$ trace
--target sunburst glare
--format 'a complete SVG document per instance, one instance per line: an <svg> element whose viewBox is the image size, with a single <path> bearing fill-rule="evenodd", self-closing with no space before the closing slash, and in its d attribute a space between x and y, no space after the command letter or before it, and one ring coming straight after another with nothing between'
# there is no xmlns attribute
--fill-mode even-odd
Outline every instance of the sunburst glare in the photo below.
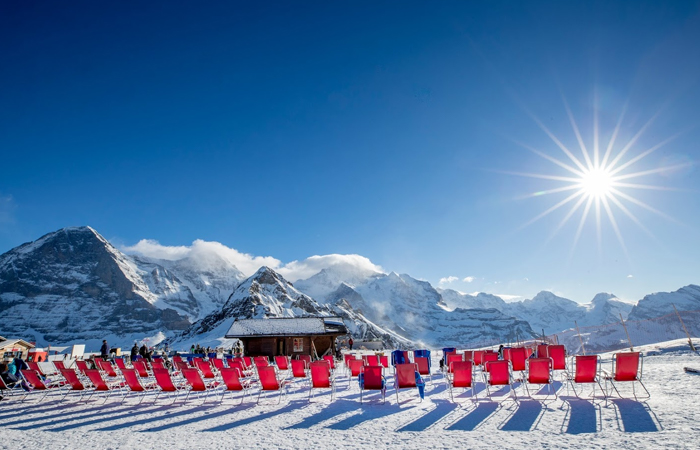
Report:
<svg viewBox="0 0 700 450"><path fill-rule="evenodd" d="M635 165L679 136L679 133L640 151L635 147L645 131L650 127L659 115L655 114L623 145L617 145L616 141L627 109L625 105L602 155L599 146L599 127L597 109L597 96L594 108L592 153L586 146L573 114L566 100L562 94L564 106L583 158L579 158L532 113L527 113L569 160L561 160L541 150L520 142L516 143L563 170L564 174L507 172L511 174L562 183L558 186L535 192L525 197L536 197L565 192L569 194L524 224L521 228L528 226L553 213L566 205L572 205L549 237L548 243L577 212L581 211L571 250L572 256L590 213L595 216L595 225L599 252L602 251L602 228L605 221L610 225L623 251L627 254L627 248L615 212L615 208L648 234L653 236L629 208L631 204L670 220L674 220L631 194L635 190L675 190L669 187L640 183L631 183L627 180L647 177L651 175L688 166L690 163L644 170L633 171Z"/></svg>

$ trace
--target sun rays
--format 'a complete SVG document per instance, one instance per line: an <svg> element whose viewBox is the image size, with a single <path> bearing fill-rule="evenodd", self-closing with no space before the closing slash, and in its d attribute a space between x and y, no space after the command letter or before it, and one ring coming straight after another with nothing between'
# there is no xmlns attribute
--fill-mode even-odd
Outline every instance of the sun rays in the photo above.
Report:
<svg viewBox="0 0 700 450"><path fill-rule="evenodd" d="M519 198L527 198L558 194L566 196L519 227L527 227L561 209L566 212L548 238L547 243L571 220L578 221L570 255L572 256L591 215L595 218L598 251L602 253L602 232L604 224L611 227L623 252L629 258L618 216L625 216L652 238L654 234L643 224L630 208L641 208L671 221L675 220L636 197L632 192L648 190L665 191L676 190L670 187L644 183L644 178L667 171L687 167L688 163L642 170L638 164L647 157L676 139L682 132L637 151L639 141L659 116L659 111L645 122L627 142L619 145L620 131L629 106L625 104L602 154L600 144L600 130L596 95L594 108L592 146L588 147L566 99L562 93L564 108L578 144L579 149L570 149L538 118L528 110L529 115L564 155L559 158L527 144L515 141L519 145L552 164L559 173L504 172L509 174L545 180L549 183L555 182L560 185L529 194Z"/></svg>

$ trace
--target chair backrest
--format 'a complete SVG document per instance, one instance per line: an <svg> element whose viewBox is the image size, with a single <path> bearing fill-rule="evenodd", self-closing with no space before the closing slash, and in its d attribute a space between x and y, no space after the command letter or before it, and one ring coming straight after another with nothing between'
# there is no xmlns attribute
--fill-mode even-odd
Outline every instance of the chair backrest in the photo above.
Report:
<svg viewBox="0 0 700 450"><path fill-rule="evenodd" d="M32 385L35 390L46 390L47 388L40 378L37 372L30 370L21 370L21 373L25 380L31 385Z"/></svg>
<svg viewBox="0 0 700 450"><path fill-rule="evenodd" d="M376 366L380 365L379 358L377 355L366 355L362 357L365 362L365 366Z"/></svg>
<svg viewBox="0 0 700 450"><path fill-rule="evenodd" d="M349 361L350 365L351 376L355 377L362 373L365 364L363 360L358 359Z"/></svg>
<svg viewBox="0 0 700 450"><path fill-rule="evenodd" d="M34 361L27 361L27 363L31 371L32 370L38 372L40 376L45 376L38 363Z"/></svg>
<svg viewBox="0 0 700 450"><path fill-rule="evenodd" d="M86 375L84 371L88 370L87 362L83 360L76 360L75 362L76 366L80 372L84 375Z"/></svg>
<svg viewBox="0 0 700 450"><path fill-rule="evenodd" d="M388 368L389 366L389 357L385 355L381 355L379 359L380 365L384 367L384 368Z"/></svg>
<svg viewBox="0 0 700 450"><path fill-rule="evenodd" d="M130 390L137 392L142 392L146 390L140 383L138 374L136 370L132 368L125 368L120 370L124 377L126 383Z"/></svg>
<svg viewBox="0 0 700 450"><path fill-rule="evenodd" d="M245 356L242 358L244 362L246 368L253 366L253 362L252 357L246 356Z"/></svg>
<svg viewBox="0 0 700 450"><path fill-rule="evenodd" d="M527 379L529 383L536 384L551 384L553 380L553 376L552 371L553 363L551 358L532 358L528 360L528 366Z"/></svg>
<svg viewBox="0 0 700 450"><path fill-rule="evenodd" d="M220 371L221 369L225 367L224 359L214 358L210 360L210 361L214 368L215 368Z"/></svg>
<svg viewBox="0 0 700 450"><path fill-rule="evenodd" d="M614 355L614 381L635 381L641 378L639 372L640 352L625 352L623 353L618 353Z"/></svg>
<svg viewBox="0 0 700 450"><path fill-rule="evenodd" d="M157 384L162 391L171 392L177 391L177 389L173 383L172 379L168 370L166 369L154 369L153 372ZM182 370L189 370L186 368Z"/></svg>
<svg viewBox="0 0 700 450"><path fill-rule="evenodd" d="M262 390L280 390L280 385L277 379L276 374L274 367L267 366L265 367L258 367L258 372L259 378L261 385Z"/></svg>
<svg viewBox="0 0 700 450"><path fill-rule="evenodd" d="M185 378L190 386L192 391L206 391L206 386L201 376L199 371L195 368L182 369L182 373Z"/></svg>
<svg viewBox="0 0 700 450"><path fill-rule="evenodd" d="M53 363L57 370L64 369L66 368L64 362L60 360L54 360Z"/></svg>
<svg viewBox="0 0 700 450"><path fill-rule="evenodd" d="M275 356L275 363L277 366L278 370L285 370L283 371L289 370L289 357L281 355L277 355L279 356Z"/></svg>
<svg viewBox="0 0 700 450"><path fill-rule="evenodd" d="M474 351L470 350L465 350L463 354L463 360L466 361L473 361L474 357Z"/></svg>
<svg viewBox="0 0 700 450"><path fill-rule="evenodd" d="M323 359L329 363L330 365L331 370L334 370L335 368L335 358L331 355L327 355L323 356Z"/></svg>
<svg viewBox="0 0 700 450"><path fill-rule="evenodd" d="M450 365L454 362L463 361L462 356L462 355L455 354L451 354L447 356L447 365L448 371L450 371L452 366Z"/></svg>
<svg viewBox="0 0 700 450"><path fill-rule="evenodd" d="M547 351L548 357L553 359L553 370L566 370L566 349L564 345L549 345Z"/></svg>
<svg viewBox="0 0 700 450"><path fill-rule="evenodd" d="M178 371L182 371L183 369L190 368L187 363L187 362L183 360L178 360L180 361L173 361L175 368Z"/></svg>
<svg viewBox="0 0 700 450"><path fill-rule="evenodd" d="M240 379L239 373L239 369L231 367L229 368L221 368L220 373L228 391L240 391L244 389Z"/></svg>
<svg viewBox="0 0 700 450"><path fill-rule="evenodd" d="M124 361L123 358L115 358L115 363L120 370L127 368Z"/></svg>
<svg viewBox="0 0 700 450"><path fill-rule="evenodd" d="M74 369L63 369L59 371L61 374L71 387L71 390L84 390L85 388L83 384L78 377Z"/></svg>
<svg viewBox="0 0 700 450"><path fill-rule="evenodd" d="M307 378L306 367L306 362L300 359L294 359L296 360L291 360L291 364L293 377L298 378Z"/></svg>
<svg viewBox="0 0 700 450"><path fill-rule="evenodd" d="M410 363L410 355L409 351L402 351L402 352L404 359L405 363Z"/></svg>
<svg viewBox="0 0 700 450"><path fill-rule="evenodd" d="M97 391L106 391L110 389L104 380L99 370L95 369L86 369L86 375L90 380L93 385Z"/></svg>
<svg viewBox="0 0 700 450"><path fill-rule="evenodd" d="M178 361L182 361L182 357L178 355L174 355L172 358L173 363L177 362Z"/></svg>
<svg viewBox="0 0 700 450"><path fill-rule="evenodd" d="M416 387L416 380L415 373L417 370L416 364L412 363L407 363L405 364L398 364L395 366L397 387L402 388Z"/></svg>
<svg viewBox="0 0 700 450"><path fill-rule="evenodd" d="M133 368L136 370L140 377L144 377L144 378L149 376L147 368L147 366L144 360L136 360L132 362Z"/></svg>
<svg viewBox="0 0 700 450"><path fill-rule="evenodd" d="M596 355L577 355L575 358L575 368L574 381L577 383L591 383L596 382L599 370L599 357Z"/></svg>
<svg viewBox="0 0 700 450"><path fill-rule="evenodd" d="M238 376L242 378L243 377L245 377L245 367L243 361L240 359L234 359L229 361L229 368L233 369L237 371L238 371Z"/></svg>
<svg viewBox="0 0 700 450"><path fill-rule="evenodd" d="M475 350L473 353L473 361L475 365L482 365L483 363L484 351L480 350Z"/></svg>
<svg viewBox="0 0 700 450"><path fill-rule="evenodd" d="M503 348L502 351L502 359L510 361L511 359L511 352L512 348L508 347L510 348Z"/></svg>
<svg viewBox="0 0 700 450"><path fill-rule="evenodd" d="M527 353L525 347L510 348L510 359L512 367L510 368L514 371L523 371L526 369Z"/></svg>
<svg viewBox="0 0 700 450"><path fill-rule="evenodd" d="M427 357L414 357L415 364L417 365L418 370L419 374L424 375L430 375L430 371L429 360ZM461 360L461 355L455 355L458 356Z"/></svg>
<svg viewBox="0 0 700 450"><path fill-rule="evenodd" d="M255 356L253 359L253 363L254 363L256 367L265 367L269 366L269 359L265 356Z"/></svg>
<svg viewBox="0 0 700 450"><path fill-rule="evenodd" d="M449 369L452 374L452 386L456 388L468 388L472 387L473 371L473 366L472 361L458 361L452 362Z"/></svg>
<svg viewBox="0 0 700 450"><path fill-rule="evenodd" d="M99 358L95 360L98 367L100 369L106 373L108 377L116 377L117 375L115 368L112 365L109 361L106 361Z"/></svg>
<svg viewBox="0 0 700 450"><path fill-rule="evenodd" d="M151 364L153 369L154 368L164 369L166 368L164 364L164 362L162 358L157 358L159 359L153 359Z"/></svg>
<svg viewBox="0 0 700 450"><path fill-rule="evenodd" d="M317 388L327 388L331 387L330 374L330 368L329 364L325 361L317 361L311 363L310 367L311 371L312 387Z"/></svg>
<svg viewBox="0 0 700 450"><path fill-rule="evenodd" d="M544 357L548 357L548 344L538 344L537 347L537 357L540 358Z"/></svg>
<svg viewBox="0 0 700 450"><path fill-rule="evenodd" d="M495 361L488 361L484 363L485 371L489 374L488 379L489 385L506 385L510 384L510 362L503 360L497 360Z"/></svg>
<svg viewBox="0 0 700 450"><path fill-rule="evenodd" d="M364 372L363 389L368 390L381 390L384 388L383 377L383 367L379 365L364 366Z"/></svg>
<svg viewBox="0 0 700 450"><path fill-rule="evenodd" d="M355 355L354 354L346 353L344 356L344 362L345 366L349 368L349 361L352 360L356 359Z"/></svg>
<svg viewBox="0 0 700 450"><path fill-rule="evenodd" d="M204 377L204 378L209 379L215 378L215 375L212 370L210 363L207 361L201 360L197 360L196 362L196 366L202 373Z"/></svg>
<svg viewBox="0 0 700 450"><path fill-rule="evenodd" d="M499 356L497 352L488 352L488 351L483 354L482 363L483 364L490 362L498 361L499 360Z"/></svg>

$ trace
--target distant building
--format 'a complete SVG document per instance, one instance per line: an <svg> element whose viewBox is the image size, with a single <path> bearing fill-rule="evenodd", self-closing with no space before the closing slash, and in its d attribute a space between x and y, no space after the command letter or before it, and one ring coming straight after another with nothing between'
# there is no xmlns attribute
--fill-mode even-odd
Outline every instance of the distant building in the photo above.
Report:
<svg viewBox="0 0 700 450"><path fill-rule="evenodd" d="M19 339L8 339L0 336L0 359L3 361L8 361L18 356L25 360L27 359L28 353L29 350L35 347L32 343Z"/></svg>
<svg viewBox="0 0 700 450"><path fill-rule="evenodd" d="M348 331L340 317L307 317L301 318L242 319L234 321L225 338L237 338L243 343L245 356L266 356L270 357L280 355L288 356L303 355L321 356L328 352L335 353L335 341L338 336L346 335Z"/></svg>

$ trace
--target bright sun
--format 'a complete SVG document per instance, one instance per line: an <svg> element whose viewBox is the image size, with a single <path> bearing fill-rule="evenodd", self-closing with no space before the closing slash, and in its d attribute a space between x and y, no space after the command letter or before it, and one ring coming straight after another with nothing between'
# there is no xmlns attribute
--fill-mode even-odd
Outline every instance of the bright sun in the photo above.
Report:
<svg viewBox="0 0 700 450"><path fill-rule="evenodd" d="M614 185L611 173L603 168L594 168L594 169L586 171L581 178L581 188L587 196L599 199L608 196Z"/></svg>

